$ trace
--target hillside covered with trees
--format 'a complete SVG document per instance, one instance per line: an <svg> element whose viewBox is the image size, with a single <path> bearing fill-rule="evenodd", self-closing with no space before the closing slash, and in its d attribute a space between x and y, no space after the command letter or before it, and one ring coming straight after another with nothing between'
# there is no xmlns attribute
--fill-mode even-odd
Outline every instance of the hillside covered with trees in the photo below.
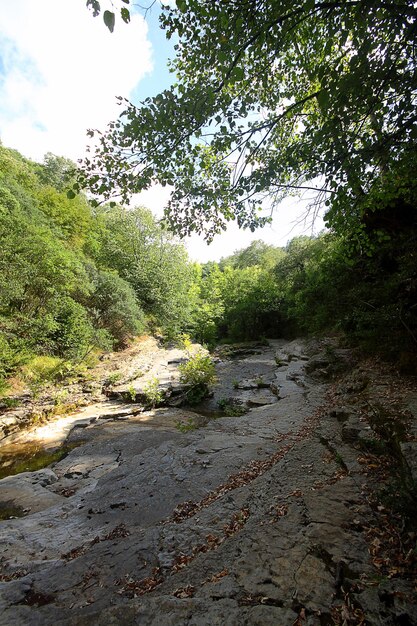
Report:
<svg viewBox="0 0 417 626"><path fill-rule="evenodd" d="M168 230L164 221L159 222L144 208L125 209L119 205L94 207L82 193L69 200L66 191L72 182L73 163L48 154L42 164L33 163L12 150L1 148L1 318L1 375L3 382L17 371L27 378L60 379L98 353L123 347L133 336L146 332L159 332L169 341L184 332L210 347L221 341L232 341L333 332L344 333L348 341L392 359L407 371L414 372L417 320L416 233L413 220L415 213L411 172L407 169L408 185L401 178L385 196L387 222L383 222L382 200L376 214L381 223L378 229L379 244L362 251L352 248L350 238L330 230L316 238L298 236L281 249L258 241L226 258L203 265L191 262L184 247ZM388 220L389 210L396 219Z"/></svg>
<svg viewBox="0 0 417 626"><path fill-rule="evenodd" d="M122 115L105 132L90 130L90 136L99 138L77 170L66 159L47 154L43 164L32 163L12 150L1 148L1 258L0 287L1 375L3 379L40 356L50 358L39 367L60 373L96 350L117 349L137 333L159 330L169 339L184 332L209 345L224 340L338 331L366 349L380 349L407 370L414 371L417 340L416 94L415 61L416 9L414 3L359 0L347 3L232 1L212 4L184 0L161 10L160 23L168 38L177 37L176 57L170 65L178 80L170 88L137 106L122 99ZM298 237L281 250L258 241L218 263L194 264L173 234L204 233L209 240L232 220L252 230L269 220L260 210L264 203L272 210L284 195L308 189L314 194L314 212L322 205L328 230L318 238ZM132 194L156 182L173 187L164 220L158 221L144 208L125 208ZM104 11L104 22L111 31L117 26L115 13ZM129 22L129 1L123 0L120 18ZM96 16L101 13L99 2L86 2ZM89 201L83 191L95 194Z"/></svg>
<svg viewBox="0 0 417 626"><path fill-rule="evenodd" d="M148 210L139 208L127 212L121 207L93 209L84 195L70 201L66 194L72 164L63 158L46 155L43 165L30 162L14 151L1 148L0 199L0 229L2 245L0 257L0 281L1 379L5 378L21 367L29 366L29 375L61 376L75 364L82 362L94 351L115 349L124 345L128 339L156 326L162 327L168 336L181 330L188 319L190 307L188 297L193 278L193 269L182 246L156 221Z"/></svg>

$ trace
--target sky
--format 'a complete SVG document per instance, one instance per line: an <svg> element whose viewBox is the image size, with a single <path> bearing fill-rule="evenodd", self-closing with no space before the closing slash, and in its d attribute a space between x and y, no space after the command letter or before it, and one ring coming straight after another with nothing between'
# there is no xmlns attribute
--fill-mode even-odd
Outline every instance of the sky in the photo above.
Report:
<svg viewBox="0 0 417 626"><path fill-rule="evenodd" d="M86 8L84 0L0 0L0 138L4 146L16 149L33 160L42 161L45 154L49 152L76 160L84 156L87 143L86 130L90 128L104 129L108 122L116 118L120 110L115 96L124 96L136 103L169 86L173 79L167 68L167 59L174 55L173 42L168 42L158 26L158 10L156 4L145 16L134 14L128 26L119 18L111 35L100 17L94 18ZM282 246L295 235L317 233L324 225L318 218L312 231L310 220L304 221L307 201L292 198L285 202L275 211L272 225L252 233L240 230L232 224L225 234L216 237L211 245L207 246L202 237L194 236L185 241L191 258L202 262L218 259L246 246L256 239L261 239L273 245ZM137 203L147 206L160 216L170 190L155 186L134 198ZM101 0L102 11L106 8L106 0Z"/></svg>

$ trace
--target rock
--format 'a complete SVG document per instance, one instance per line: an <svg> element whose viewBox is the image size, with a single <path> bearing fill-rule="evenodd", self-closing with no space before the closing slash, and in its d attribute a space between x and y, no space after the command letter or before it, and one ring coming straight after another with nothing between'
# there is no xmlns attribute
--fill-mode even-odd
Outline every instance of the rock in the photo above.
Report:
<svg viewBox="0 0 417 626"><path fill-rule="evenodd" d="M58 477L52 469L48 468L44 468L35 472L28 473L30 474L32 484L38 484L43 487L53 484L58 481Z"/></svg>
<svg viewBox="0 0 417 626"><path fill-rule="evenodd" d="M261 376L258 378L242 380L235 387L236 389L247 390L266 389L270 389L271 383L263 380Z"/></svg>
<svg viewBox="0 0 417 626"><path fill-rule="evenodd" d="M341 423L346 422L351 414L351 410L345 407L338 407L333 409L329 412L329 416L337 419L337 421Z"/></svg>
<svg viewBox="0 0 417 626"><path fill-rule="evenodd" d="M361 437L362 429L355 425L350 425L348 422L347 424L343 424L341 432L342 441L346 443L354 443L358 441Z"/></svg>
<svg viewBox="0 0 417 626"><path fill-rule="evenodd" d="M417 441L410 441L406 442L403 442L400 444L401 452L410 470L413 481L417 484Z"/></svg>
<svg viewBox="0 0 417 626"><path fill-rule="evenodd" d="M236 386L237 389L246 390L251 390L258 389L258 384L255 380L251 379L252 380L247 379L249 380L243 380L239 382Z"/></svg>
<svg viewBox="0 0 417 626"><path fill-rule="evenodd" d="M330 365L330 360L321 354L311 357L305 366L305 370L308 375L315 375L316 377L325 378L330 377L331 373L328 369Z"/></svg>
<svg viewBox="0 0 417 626"><path fill-rule="evenodd" d="M15 506L30 510L31 514L44 510L62 502L62 498L48 489L47 487L57 481L58 479L52 470L45 469L37 472L28 472L13 476L7 477L1 480L1 499L5 501L12 502Z"/></svg>
<svg viewBox="0 0 417 626"><path fill-rule="evenodd" d="M283 380L279 386L277 384L276 387L278 390L278 394L277 394L280 399L286 398L292 395L296 395L300 393L300 387L296 382Z"/></svg>
<svg viewBox="0 0 417 626"><path fill-rule="evenodd" d="M301 623L314 626L334 622L335 607L357 610L357 617L376 624L412 623L412 581L398 574L378 584L372 560L382 545L368 536L372 528L388 532L368 495L367 473L373 470L357 461L359 452L352 443L353 436L367 427L358 419L363 400L351 395L346 405L334 408L324 401L329 385L309 380L303 388L306 348L299 342L272 341L270 347L243 360L218 363L219 380L211 401L217 410L218 398L236 397L242 403L252 398L272 398L275 404L255 407L249 414L206 420L204 428L196 429L197 413L172 408L131 415L132 406L109 403L89 415L89 419L106 413L123 421L100 420L80 434L84 443L42 474L12 477L16 494L25 494L29 485L37 502L48 496L37 511L19 519L5 520L0 525L3 570L10 579L2 583L1 618L5 624L81 625L202 626L271 626ZM269 391L253 387L232 390L234 380L251 381L276 378ZM273 358L277 349L299 356L278 370ZM192 429L178 430L178 425L192 422ZM23 581L30 576L30 585L22 592Z"/></svg>
<svg viewBox="0 0 417 626"><path fill-rule="evenodd" d="M258 393L247 400L247 405L250 407L262 406L277 403L277 397L271 394L262 393Z"/></svg>
<svg viewBox="0 0 417 626"><path fill-rule="evenodd" d="M334 593L335 583L334 575L331 574L323 561L312 554L307 554L294 575L297 592L297 599L301 605L309 609L316 610L326 610L328 607L328 599Z"/></svg>

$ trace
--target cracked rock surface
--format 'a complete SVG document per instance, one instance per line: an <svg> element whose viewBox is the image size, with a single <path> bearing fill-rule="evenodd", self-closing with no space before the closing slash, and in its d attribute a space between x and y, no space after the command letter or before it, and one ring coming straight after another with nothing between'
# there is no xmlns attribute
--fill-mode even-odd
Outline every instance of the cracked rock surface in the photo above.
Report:
<svg viewBox="0 0 417 626"><path fill-rule="evenodd" d="M81 444L50 468L9 477L0 481L1 500L13 502L27 512L24 517L0 522L1 562L0 625L72 625L211 626L333 624L416 624L412 579L381 575L371 554L368 529L375 523L375 513L366 491L368 478L355 443L369 431L358 410L365 400L358 393L338 396L330 382L329 363L318 357L316 370L309 359L310 349L301 342L272 341L269 346L235 360L220 360L217 366L219 380L212 399L205 405L206 413L221 398L238 396L254 408L244 415L210 420L204 427L182 433L175 425L197 419L194 412L169 407L119 420L100 420L71 432L67 441ZM325 375L313 376L313 372L326 367ZM255 403L257 394L266 401ZM354 366L346 361L348 373Z"/></svg>

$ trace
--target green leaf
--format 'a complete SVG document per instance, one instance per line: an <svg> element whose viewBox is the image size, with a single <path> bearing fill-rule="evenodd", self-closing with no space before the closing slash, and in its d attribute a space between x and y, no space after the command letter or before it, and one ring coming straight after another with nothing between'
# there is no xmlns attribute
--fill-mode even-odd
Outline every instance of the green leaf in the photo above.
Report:
<svg viewBox="0 0 417 626"><path fill-rule="evenodd" d="M319 105L321 109L325 110L328 108L329 104L329 94L326 90L322 90L317 94L317 98Z"/></svg>
<svg viewBox="0 0 417 626"><path fill-rule="evenodd" d="M115 23L115 15L114 13L107 10L106 10L103 15L103 19L105 24L111 33L113 32Z"/></svg>
<svg viewBox="0 0 417 626"><path fill-rule="evenodd" d="M129 10L123 7L122 9L121 7L121 16L123 20L125 23L129 23L130 21L130 14Z"/></svg>
<svg viewBox="0 0 417 626"><path fill-rule="evenodd" d="M72 190L68 190L67 193L67 198L71 200L75 198L76 196L75 192Z"/></svg>
<svg viewBox="0 0 417 626"><path fill-rule="evenodd" d="M186 0L176 0L177 9L182 13L185 13L187 10L187 4Z"/></svg>
<svg viewBox="0 0 417 626"><path fill-rule="evenodd" d="M91 8L94 17L95 17L99 15L101 8L100 10L100 5L98 1L99 0L87 0L86 4L87 8Z"/></svg>
<svg viewBox="0 0 417 626"><path fill-rule="evenodd" d="M218 53L218 58L219 62L223 64L229 60L230 56L226 51L220 50Z"/></svg>
<svg viewBox="0 0 417 626"><path fill-rule="evenodd" d="M244 76L244 72L243 68L239 67L235 67L232 72L231 75L231 82L238 82L243 80Z"/></svg>

